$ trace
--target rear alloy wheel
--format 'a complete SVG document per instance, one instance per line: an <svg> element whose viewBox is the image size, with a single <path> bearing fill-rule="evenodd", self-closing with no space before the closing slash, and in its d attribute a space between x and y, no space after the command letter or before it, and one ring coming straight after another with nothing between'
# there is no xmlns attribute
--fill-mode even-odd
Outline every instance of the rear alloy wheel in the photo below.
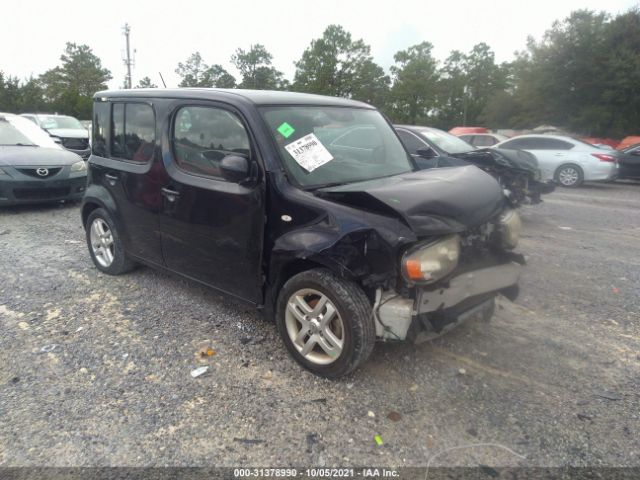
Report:
<svg viewBox="0 0 640 480"><path fill-rule="evenodd" d="M104 268L108 268L113 262L115 254L113 240L113 236L106 222L101 218L97 217L93 221L90 228L90 243L93 254L97 262Z"/></svg>
<svg viewBox="0 0 640 480"><path fill-rule="evenodd" d="M96 267L103 272L112 275L117 275L128 272L135 267L135 263L127 258L119 235L112 219L105 209L99 208L90 213L85 226L87 243L91 257Z"/></svg>
<svg viewBox="0 0 640 480"><path fill-rule="evenodd" d="M296 275L287 281L280 291L277 303L276 322L281 336L287 348L292 355L302 366L319 375L330 378L336 378L349 373L357 368L372 352L375 340L375 327L372 316L372 307L367 297L359 286L324 269L313 269Z"/></svg>
<svg viewBox="0 0 640 480"><path fill-rule="evenodd" d="M556 182L565 187L575 187L580 186L583 182L583 175L582 171L579 166L571 165L563 165L557 169L555 176Z"/></svg>

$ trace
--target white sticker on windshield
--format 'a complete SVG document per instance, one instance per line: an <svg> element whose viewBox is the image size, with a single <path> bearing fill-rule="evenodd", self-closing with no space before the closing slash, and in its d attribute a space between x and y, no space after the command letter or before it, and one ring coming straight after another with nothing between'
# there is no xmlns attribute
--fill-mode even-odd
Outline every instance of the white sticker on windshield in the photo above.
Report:
<svg viewBox="0 0 640 480"><path fill-rule="evenodd" d="M314 134L311 133L298 140L286 145L285 148L288 152L301 167L310 172L334 159L331 154Z"/></svg>

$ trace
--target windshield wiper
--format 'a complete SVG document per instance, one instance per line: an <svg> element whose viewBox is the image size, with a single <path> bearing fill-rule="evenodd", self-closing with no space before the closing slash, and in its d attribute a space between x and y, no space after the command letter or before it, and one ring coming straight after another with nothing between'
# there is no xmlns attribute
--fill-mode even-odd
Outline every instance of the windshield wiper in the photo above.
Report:
<svg viewBox="0 0 640 480"><path fill-rule="evenodd" d="M321 189L328 188L345 185L349 183L354 183L352 182L332 182L334 183L329 183L317 186L315 186L307 188L307 190L311 190L312 191Z"/></svg>
<svg viewBox="0 0 640 480"><path fill-rule="evenodd" d="M0 146L14 146L31 147L38 147L38 145L34 144L14 143L16 144L0 144Z"/></svg>

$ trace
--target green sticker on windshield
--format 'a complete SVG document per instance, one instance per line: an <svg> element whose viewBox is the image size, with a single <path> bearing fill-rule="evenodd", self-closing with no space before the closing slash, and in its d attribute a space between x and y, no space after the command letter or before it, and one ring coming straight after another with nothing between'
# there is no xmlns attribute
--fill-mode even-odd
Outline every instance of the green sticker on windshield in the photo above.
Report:
<svg viewBox="0 0 640 480"><path fill-rule="evenodd" d="M283 137L287 138L291 136L295 131L295 130L291 125L286 122L283 122L277 129L277 130Z"/></svg>

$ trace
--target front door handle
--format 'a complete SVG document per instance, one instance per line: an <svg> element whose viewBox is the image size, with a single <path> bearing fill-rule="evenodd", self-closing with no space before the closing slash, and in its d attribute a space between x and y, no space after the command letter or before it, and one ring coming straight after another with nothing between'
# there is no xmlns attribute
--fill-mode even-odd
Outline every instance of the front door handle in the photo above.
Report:
<svg viewBox="0 0 640 480"><path fill-rule="evenodd" d="M180 196L180 192L163 187L164 188L161 188L162 195L166 197L169 202L173 202Z"/></svg>

